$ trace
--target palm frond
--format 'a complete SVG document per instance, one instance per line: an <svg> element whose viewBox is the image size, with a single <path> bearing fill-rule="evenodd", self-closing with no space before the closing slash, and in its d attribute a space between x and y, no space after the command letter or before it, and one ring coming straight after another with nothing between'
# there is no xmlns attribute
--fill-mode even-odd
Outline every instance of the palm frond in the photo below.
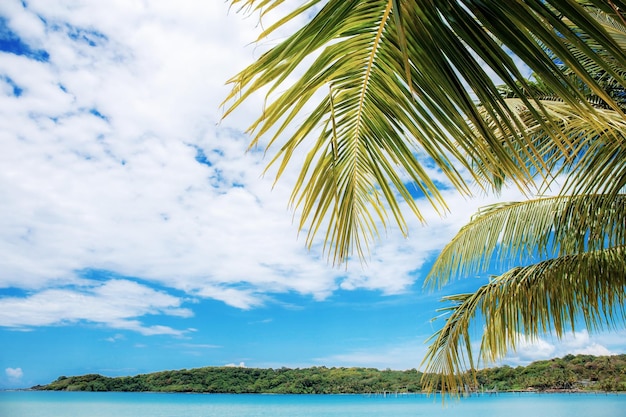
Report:
<svg viewBox="0 0 626 417"><path fill-rule="evenodd" d="M279 149L269 164L277 164L277 179L300 147L307 146L309 151L290 202L301 209L300 229L307 229L309 246L316 234L324 230L328 256L339 264L355 252L363 256L370 241L376 238L378 221L387 226L387 212L403 232L407 233L400 200L420 219L420 212L408 183L412 183L439 212L447 209L441 193L418 155L430 158L456 188L465 194L470 191L460 171L467 168L476 181L480 173L471 171L474 161L497 167L502 178L512 178L522 190L530 189L534 173L547 171L542 158L534 157L533 139L524 133L512 138L499 137L482 116L484 111L501 131L524 131L483 66L484 62L507 85L520 95L527 82L503 44L530 66L553 91L580 113L596 112L552 58L556 56L599 95L601 87L566 45L576 40L581 31L608 51L600 55L593 48L579 45L584 57L611 75L614 62L626 66L626 57L617 43L577 1L547 1L503 2L499 0L482 1L378 0L313 0L303 3L262 33L266 36L304 13L320 9L302 28L263 55L231 80L233 87L226 116L257 92L267 91L267 106L250 128L253 146L267 135L269 148L279 143ZM520 98L547 132L554 132L541 104L530 98ZM232 0L232 4L248 9L271 10L284 3L280 0ZM519 164L509 150L521 141L528 145L520 148L537 167ZM611 12L605 2L591 2ZM566 15L576 30L563 23ZM624 85L617 73L613 77ZM605 55L612 58L610 66Z"/></svg>
<svg viewBox="0 0 626 417"><path fill-rule="evenodd" d="M448 308L450 315L443 327L431 337L432 343L422 364L426 368L422 387L427 391L441 390L453 394L472 382L475 364L472 358L472 350L469 342L471 325L476 315L480 313L485 323L480 349L480 362L489 363L503 357L520 342L521 337L532 340L546 333L553 333L560 339L569 331L576 331L578 316L582 318L585 327L592 332L602 329L622 327L626 318L626 246L600 250L548 260L526 267L515 268L500 276L496 277L473 293L443 298L454 304Z"/></svg>
<svg viewBox="0 0 626 417"><path fill-rule="evenodd" d="M584 32L579 31L568 19L563 18L578 34L577 38L604 57L613 72L600 67L586 55L576 42L566 42L567 47L596 79L605 95L601 96L577 77L576 72L563 65L563 73L570 77L588 103L596 108L595 112L582 112L564 100L548 85L540 80L528 83L525 87L514 90L505 85L500 90L508 105L513 111L518 122L519 130L500 129L504 124L500 121L493 121L488 110L482 113L490 127L501 139L502 143L507 143L506 138L527 136L531 137L535 152L529 153L524 149L529 145L525 140L514 141L510 151L514 159L532 169L539 167L544 163L545 172L534 172L546 180L543 187L549 187L552 179L563 173L568 176L564 192L573 194L590 193L601 193L613 195L623 192L626 181L626 171L621 163L626 151L626 120L622 111L626 106L626 90L619 79L614 78L614 73L621 77L626 73L626 69ZM589 12L621 49L626 50L626 22L623 17L608 14L592 7ZM504 183L503 172L497 164L490 167L488 160L475 163L474 169L480 173L478 177L485 178L489 177ZM540 98L541 107L532 110L519 95L520 90L524 96ZM607 94L620 109L615 111L605 100ZM553 123L547 124L537 120L538 113ZM538 103L530 103L534 107Z"/></svg>
<svg viewBox="0 0 626 417"><path fill-rule="evenodd" d="M512 159L532 170L542 165L545 170L541 177L545 179L542 188L549 188L553 180L561 174L566 174L567 180L564 189L569 194L598 193L614 195L623 192L626 181L626 168L618 161L623 161L626 156L626 119L621 113L599 107L594 114L582 113L546 90L534 89L544 95L541 101L544 117L552 121L547 132L545 124L540 123L533 112L528 111L527 104L517 98L507 98L506 103L513 112L520 130L499 129L498 124L490 120L488 114L483 115L491 127L504 143L506 137L530 136L534 151L530 156L524 149L529 144L525 141L513 142L509 149ZM499 164L491 165L492 160L475 161L473 168L481 178L502 176Z"/></svg>
<svg viewBox="0 0 626 417"><path fill-rule="evenodd" d="M582 252L626 245L626 227L624 227L624 213L626 213L626 195L622 194L614 197L603 195L583 195L542 198L519 202L499 203L481 209L442 250L435 261L425 281L425 285L442 286L451 279L478 275L486 272L490 268L497 270L505 270L515 265L524 265L537 262L543 259L582 253Z"/></svg>

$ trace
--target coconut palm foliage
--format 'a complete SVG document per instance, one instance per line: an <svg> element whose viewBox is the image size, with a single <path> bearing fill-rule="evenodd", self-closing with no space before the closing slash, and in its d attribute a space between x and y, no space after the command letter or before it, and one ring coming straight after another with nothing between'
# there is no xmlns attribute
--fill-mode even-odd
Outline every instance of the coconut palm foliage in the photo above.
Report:
<svg viewBox="0 0 626 417"><path fill-rule="evenodd" d="M543 165L544 172L535 171L544 180L536 182L542 194L550 191L553 181L557 179L564 181L563 192L569 194L605 194L613 196L623 192L626 182L626 145L624 135L626 123L623 113L604 108L605 103L592 93L588 97L589 102L597 107L593 113L582 113L566 103L543 86L531 86L535 92L545 94L540 101L543 112L551 122L548 130L539 122L534 114L522 100L514 97L504 99L510 109L517 112L515 117L522 130L503 130L496 127L497 123L485 114L485 120L504 137L531 137L532 154L523 151L529 144L521 140L508 149L517 156L525 155L536 160L526 161L518 159L530 169L538 167L540 161ZM491 161L475 161L474 170L486 176L497 174L493 181L501 180L505 174L499 174L497 165L487 166ZM612 94L617 95L618 91L626 97L626 89L613 89ZM503 95L510 94L506 90Z"/></svg>
<svg viewBox="0 0 626 417"><path fill-rule="evenodd" d="M479 359L488 362L502 357L522 340L553 332L558 338L581 324L590 331L624 325L626 317L626 123L621 112L607 109L604 102L591 92L586 92L588 101L598 108L595 113L579 113L542 84L531 85L537 96L543 95L543 108L561 134L558 141L536 121L524 104L509 91L502 92L510 108L516 109L518 120L541 154L552 175L564 174L566 192L554 197L494 205L481 210L441 252L426 280L433 285L442 285L454 277L482 275L491 270L508 271L491 279L474 293L446 297L449 307L443 308L446 323L431 339L432 344L424 361L428 373L424 388L456 392L474 384L473 373L463 373L475 366L471 340L472 325L480 317L484 323ZM626 91L602 71L588 64L608 93L623 107ZM626 24L595 11L596 17L625 49ZM499 131L500 135L519 136L517 131Z"/></svg>
<svg viewBox="0 0 626 417"><path fill-rule="evenodd" d="M580 55L575 44L569 44L568 48L576 55L618 107L618 111L614 111L603 99L585 85L567 66L560 64L563 73L568 75L584 96L587 102L595 107L595 112L582 112L564 102L558 94L543 82L528 82L521 89L526 95L539 98L543 115L552 121L551 125L538 123L536 115L539 110L537 103L532 103L534 110L528 108L528 102L520 99L515 91L506 86L501 86L501 94L517 119L514 130L500 130L501 121L493 121L487 111L483 111L484 119L500 137L532 137L533 157L539 158L545 170L543 178L549 180L543 184L544 188L550 185L549 179L561 174L575 172L567 181L565 190L573 194L590 193L606 193L612 195L621 192L626 184L626 164L610 163L624 160L626 154L623 133L626 123L623 114L626 109L626 91L620 81ZM622 50L626 52L626 21L593 8L588 11L616 42ZM626 75L626 68L591 40L581 35L609 64L617 74ZM514 154L528 156L523 149L529 143L520 139L511 150ZM482 166L487 160L475 165L473 169L486 173L497 172L498 166L487 168ZM542 166L536 161L525 161L528 167ZM546 126L554 131L546 130Z"/></svg>
<svg viewBox="0 0 626 417"><path fill-rule="evenodd" d="M613 37L593 17L584 6L590 4L614 17L626 4L622 1L527 0L523 1L478 0L314 0L289 3L282 0L230 0L234 7L266 13L296 4L295 9L264 30L259 39L266 39L291 23L305 20L303 25L230 80L233 90L227 101L226 116L256 93L266 94L266 104L259 118L251 125L252 146L260 143L276 151L271 160L279 177L299 147L307 151L290 203L301 211L300 229L307 229L309 246L317 233L323 234L326 254L336 263L344 262L354 254L365 255L372 240L377 238L379 224L386 228L391 219L407 234L402 201L420 220L422 216L413 196L422 195L441 213L447 209L440 189L429 173L433 162L459 192L469 194L468 181L498 187L506 177L525 190L532 189L532 177L547 170L540 149L535 149L532 136L526 134L493 80L494 75L513 92L545 130L559 136L541 103L525 94L527 82L512 54L527 65L539 79L580 114L596 112L579 88L579 82L599 97L609 109L621 110L596 77L598 68L624 86L623 77L615 71L616 65L626 68L626 57ZM497 135L499 131L523 132L515 136ZM558 62L566 64L572 74L564 74Z"/></svg>
<svg viewBox="0 0 626 417"><path fill-rule="evenodd" d="M502 275L493 277L475 292L445 297L450 306L441 310L447 317L444 326L432 338L425 361L427 376L423 383L426 390L440 389L447 392L457 392L475 384L472 371L475 366L471 342L472 324L479 316L484 323L479 357L485 364L502 357L522 340L531 339L550 331L560 338L568 331L574 331L580 319L589 331L623 326L626 316L626 194L613 197L601 195L559 196L515 203L502 203L487 208L466 225L441 253L428 277L435 282L441 283L456 275L474 276L492 268L502 270L517 264Z"/></svg>

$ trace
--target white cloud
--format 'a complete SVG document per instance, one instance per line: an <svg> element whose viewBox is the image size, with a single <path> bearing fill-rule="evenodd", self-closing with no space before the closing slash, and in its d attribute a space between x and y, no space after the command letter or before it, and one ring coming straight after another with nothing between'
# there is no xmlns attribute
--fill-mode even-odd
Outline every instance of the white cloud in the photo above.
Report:
<svg viewBox="0 0 626 417"><path fill-rule="evenodd" d="M30 9L23 9L15 1L10 22L24 15L41 14L49 24L48 31L40 31L40 42L50 52L50 64L4 53L0 69L25 91L19 98L8 94L1 98L4 166L0 180L6 197L0 207L2 238L0 245L5 252L0 285L37 289L80 281L74 272L87 268L98 268L141 277L246 308L260 303L259 294L267 290L327 293L327 279L311 285L307 277L327 274L328 268L315 265L296 238L286 206L287 189L278 187L272 194L270 180L258 180L262 170L261 155L246 152L247 140L240 132L246 127L235 118L219 126L220 103L227 93L224 82L251 58L243 46L253 38L242 17L229 15L225 4L184 2L173 7L166 2L153 2L145 9L122 2L104 7L87 3L68 8L46 2L29 2ZM95 47L68 35L81 29L80 36L97 38ZM247 290L224 288L237 283L251 284ZM195 159L200 149L206 156L207 164L198 163ZM286 277L285 272L294 272L296 277ZM237 132L227 127L237 123ZM12 29L23 35L18 25Z"/></svg>
<svg viewBox="0 0 626 417"><path fill-rule="evenodd" d="M182 300L167 294L127 280L111 280L101 284L93 284L89 287L70 289L50 289L39 292L27 297L6 297L0 300L0 326L19 328L37 326L46 326L83 321L107 325L112 328L131 330L147 335L162 334L181 335L185 332L164 326L146 326L134 318L151 314L163 314L182 317L192 316L192 311L180 307Z"/></svg>
<svg viewBox="0 0 626 417"><path fill-rule="evenodd" d="M482 363L478 366L492 367L506 364L512 366L525 366L535 361L546 360L571 354L588 354L598 356L614 355L623 351L623 340L626 335L626 331L611 331L591 335L584 329L583 331L568 334L560 340L544 338L539 338L534 341L521 337L515 352L510 352L505 358L494 363ZM374 346L340 353L316 359L317 363L329 366L350 366L372 367L383 369L387 368L399 370L415 368L424 371L420 366L429 346L424 343L425 338L418 338L414 340L379 346ZM472 348L476 354L479 348L479 342L475 342Z"/></svg>
<svg viewBox="0 0 626 417"><path fill-rule="evenodd" d="M426 352L426 347L422 340L415 340L395 343L383 346L376 346L340 353L325 357L316 359L317 362L326 366L365 367L371 367L381 369L392 369L397 370L418 369Z"/></svg>
<svg viewBox="0 0 626 417"><path fill-rule="evenodd" d="M239 364L230 363L223 366L228 367L233 367L244 368L246 367L244 362L240 362Z"/></svg>
<svg viewBox="0 0 626 417"><path fill-rule="evenodd" d="M604 345L605 342L602 337L591 335L585 330L573 333L572 333L565 338L559 345L559 349L563 352L575 354L588 354L600 356L617 354Z"/></svg>
<svg viewBox="0 0 626 417"><path fill-rule="evenodd" d="M426 229L408 214L411 238L405 239L393 229L374 248L365 270L353 262L349 270L335 269L320 258L319 243L308 253L286 206L297 167L289 167L275 187L270 176L261 178L265 162L261 151L246 152L249 139L242 133L262 108L260 101L250 101L237 113L222 122L220 104L229 92L225 82L269 45L249 46L258 33L257 20L230 12L225 2L183 0L142 2L28 1L26 9L19 0L8 0L0 5L11 29L29 45L50 54L46 63L0 51L0 76L8 77L24 91L18 97L7 87L0 96L0 187L4 192L0 205L0 286L28 289L29 297L0 299L0 325L17 327L62 324L83 320L148 334L178 334L182 331L163 326L146 326L138 318L146 314L189 315L189 310L180 307L182 299L157 291L146 295L147 288L122 279L97 286L84 277L84 270L103 270L195 296L215 299L237 308L249 309L271 301L275 294L294 292L323 300L340 287L349 290L363 288L390 294L402 293L417 279L415 272L451 237L485 199L465 200L451 192L448 201L452 211L444 221L425 205ZM96 307L85 311L87 300ZM505 198L519 195L512 191Z"/></svg>
<svg viewBox="0 0 626 417"><path fill-rule="evenodd" d="M10 368L10 367L5 369L5 373L9 378L14 379L21 379L23 376L23 372L21 368Z"/></svg>
<svg viewBox="0 0 626 417"><path fill-rule="evenodd" d="M116 343L117 341L124 340L125 338L125 336L119 333L107 338L104 340L112 343Z"/></svg>
<svg viewBox="0 0 626 417"><path fill-rule="evenodd" d="M621 351L623 348L623 340L624 332L605 332L595 335L591 335L585 330L578 332L566 334L562 339L558 340L551 338L544 337L533 340L522 338L519 343L515 352L511 352L500 362L515 365L524 365L534 361L550 359L556 357L562 357L568 354L587 354L599 356L605 356L617 354L610 348L614 346Z"/></svg>
<svg viewBox="0 0 626 417"><path fill-rule="evenodd" d="M505 361L524 363L529 363L534 361L552 358L556 356L556 346L542 339L533 340L523 339L518 343L515 352L510 352Z"/></svg>

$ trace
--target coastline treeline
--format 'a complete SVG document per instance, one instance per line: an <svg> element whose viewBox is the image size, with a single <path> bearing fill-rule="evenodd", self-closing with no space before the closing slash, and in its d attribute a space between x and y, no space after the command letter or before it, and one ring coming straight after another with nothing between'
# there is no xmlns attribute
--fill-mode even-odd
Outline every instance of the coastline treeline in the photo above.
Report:
<svg viewBox="0 0 626 417"><path fill-rule="evenodd" d="M68 377L62 376L50 384L31 387L35 390L91 391L228 393L327 394L346 394L395 392L400 393L421 391L420 383L423 373L414 369L402 371L367 368L329 368L323 367L269 369L234 367L209 367L166 371L122 377L108 377L96 374ZM472 390L483 391L626 391L626 355L607 356L577 355L568 355L562 358L534 362L530 365L517 367L503 366L478 370L476 377L476 386Z"/></svg>

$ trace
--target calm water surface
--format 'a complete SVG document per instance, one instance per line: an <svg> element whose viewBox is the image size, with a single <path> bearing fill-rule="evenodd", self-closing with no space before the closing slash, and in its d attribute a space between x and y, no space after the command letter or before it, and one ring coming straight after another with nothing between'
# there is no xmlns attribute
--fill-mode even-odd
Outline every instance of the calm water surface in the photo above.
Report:
<svg viewBox="0 0 626 417"><path fill-rule="evenodd" d="M626 395L604 394L504 394L465 398L459 401L448 401L444 407L439 399L418 395L393 396L337 395L255 395L124 393L49 392L6 391L0 393L0 417L261 417L444 417L448 416L477 417L495 416L512 417L626 417Z"/></svg>

